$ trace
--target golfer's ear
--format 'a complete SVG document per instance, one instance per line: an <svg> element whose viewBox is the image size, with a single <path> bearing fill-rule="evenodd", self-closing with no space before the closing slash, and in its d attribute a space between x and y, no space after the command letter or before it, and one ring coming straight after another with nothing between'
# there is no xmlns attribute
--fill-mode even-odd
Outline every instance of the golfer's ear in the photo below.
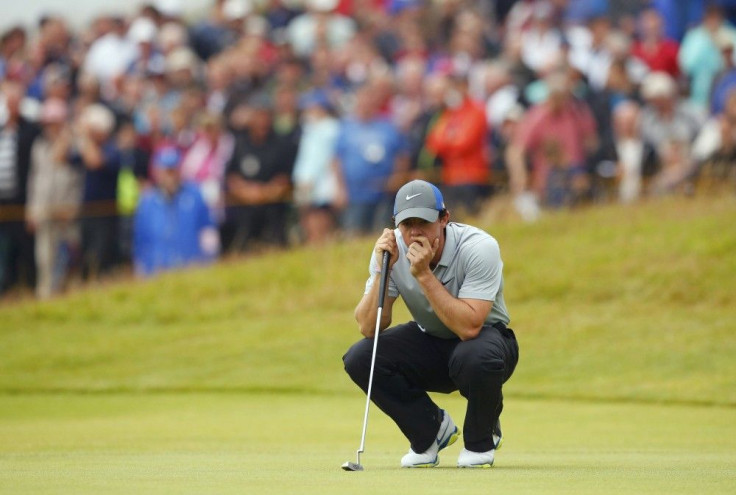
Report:
<svg viewBox="0 0 736 495"><path fill-rule="evenodd" d="M450 214L449 210L445 209L440 212L440 219L442 227L446 226L449 223L450 219Z"/></svg>

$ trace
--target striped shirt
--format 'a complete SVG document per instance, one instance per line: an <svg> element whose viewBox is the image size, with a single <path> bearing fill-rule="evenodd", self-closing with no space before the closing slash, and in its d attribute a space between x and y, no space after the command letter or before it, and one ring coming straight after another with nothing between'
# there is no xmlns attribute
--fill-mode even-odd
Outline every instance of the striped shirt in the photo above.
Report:
<svg viewBox="0 0 736 495"><path fill-rule="evenodd" d="M18 132L14 129L5 128L0 131L0 199L12 199L17 195L18 180L17 168L16 165Z"/></svg>

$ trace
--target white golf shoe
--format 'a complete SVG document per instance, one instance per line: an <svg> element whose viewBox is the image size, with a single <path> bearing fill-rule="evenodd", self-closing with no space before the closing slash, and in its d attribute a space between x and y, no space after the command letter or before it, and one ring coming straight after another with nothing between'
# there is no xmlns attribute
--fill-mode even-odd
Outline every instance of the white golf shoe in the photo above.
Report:
<svg viewBox="0 0 736 495"><path fill-rule="evenodd" d="M460 431L454 423L447 412L443 410L443 419L435 439L431 446L425 452L419 453L414 452L411 448L407 454L402 457L401 462L401 466L407 468L425 468L434 467L439 464L438 452L444 448L454 443L460 435Z"/></svg>
<svg viewBox="0 0 736 495"><path fill-rule="evenodd" d="M492 440L494 445L494 450L499 450L503 443L503 436L500 424L500 420L498 420L494 428L492 436Z"/></svg>
<svg viewBox="0 0 736 495"><path fill-rule="evenodd" d="M493 465L494 459L494 450L479 453L467 450L464 447L458 458L457 465L460 468L489 468Z"/></svg>

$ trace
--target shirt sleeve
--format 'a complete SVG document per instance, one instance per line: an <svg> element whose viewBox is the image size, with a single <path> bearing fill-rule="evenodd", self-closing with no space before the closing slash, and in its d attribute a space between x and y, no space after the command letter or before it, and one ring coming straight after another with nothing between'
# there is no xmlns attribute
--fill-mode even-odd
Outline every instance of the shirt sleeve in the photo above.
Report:
<svg viewBox="0 0 736 495"><path fill-rule="evenodd" d="M495 301L496 297L501 285L503 264L500 255L500 249L495 239L489 237L480 240L464 252L462 262L465 269L465 277L457 297L463 299L476 299L490 301Z"/></svg>

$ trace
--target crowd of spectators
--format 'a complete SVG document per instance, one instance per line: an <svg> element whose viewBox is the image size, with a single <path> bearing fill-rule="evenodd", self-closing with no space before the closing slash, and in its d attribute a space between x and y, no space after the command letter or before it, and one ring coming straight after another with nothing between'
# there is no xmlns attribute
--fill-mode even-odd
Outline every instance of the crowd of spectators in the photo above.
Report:
<svg viewBox="0 0 736 495"><path fill-rule="evenodd" d="M70 278L95 279L125 265L144 275L193 263L206 263L228 253L301 242L318 244L335 235L363 234L390 225L394 192L408 179L419 177L438 183L455 218L481 213L492 193L508 193L523 219L534 220L541 210L609 199L631 202L647 195L686 192L707 163L723 178L732 173L736 149L736 30L732 24L736 1L613 0L213 0L206 16L185 17L182 0L153 0L130 16L102 15L82 28L71 29L67 14L43 16L36 25L7 28L0 39L0 294L15 285L31 286L42 299L63 290Z"/></svg>

